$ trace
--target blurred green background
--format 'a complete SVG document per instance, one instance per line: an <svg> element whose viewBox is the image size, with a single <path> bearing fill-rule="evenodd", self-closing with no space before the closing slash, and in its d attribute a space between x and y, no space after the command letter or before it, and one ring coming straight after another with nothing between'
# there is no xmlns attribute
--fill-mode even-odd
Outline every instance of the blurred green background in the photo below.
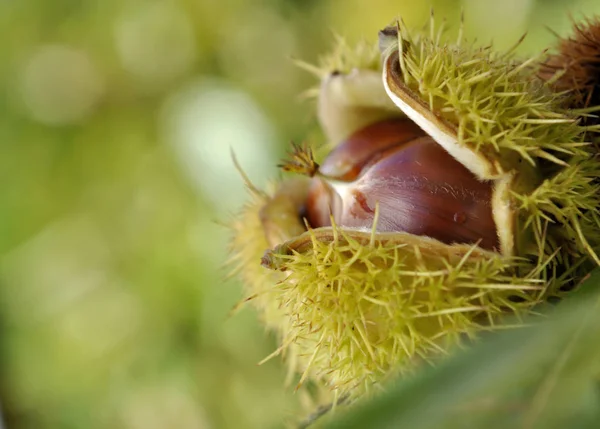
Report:
<svg viewBox="0 0 600 429"><path fill-rule="evenodd" d="M278 357L259 367L255 364L275 349L275 342L258 323L251 308L229 317L230 310L244 296L239 283L226 277L227 222L246 198L243 183L233 166L229 153L232 148L251 179L260 186L279 175L275 167L290 141L320 140L311 102L299 95L315 83L312 77L292 64L295 57L312 63L333 44L332 31L351 40L376 39L377 31L400 14L409 25L421 26L433 5L437 16L456 24L464 8L466 36L507 48L528 31L521 53L536 53L555 41L549 28L562 35L569 33L570 19L600 13L600 3L595 0L449 0L445 1L359 0L0 0L0 401L5 427L21 428L270 428L298 419L309 398L284 385L285 370Z"/></svg>

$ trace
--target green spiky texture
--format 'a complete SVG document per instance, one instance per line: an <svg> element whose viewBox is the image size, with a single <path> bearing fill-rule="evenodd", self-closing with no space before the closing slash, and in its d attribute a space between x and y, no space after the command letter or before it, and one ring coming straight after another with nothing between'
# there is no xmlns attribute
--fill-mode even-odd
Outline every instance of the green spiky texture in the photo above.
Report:
<svg viewBox="0 0 600 429"><path fill-rule="evenodd" d="M496 170L493 175L513 174L517 177L511 190L510 205L517 209L518 237L535 237L535 243L521 242L516 254L544 260L551 255L557 255L548 266L549 271L571 272L575 278L582 273L575 266L588 270L592 259L600 263L595 253L600 245L598 234L600 227L598 212L600 205L600 168L595 147L588 142L589 132L564 106L564 95L555 93L536 76L536 57L522 62L513 59L510 52L498 53L490 47L474 47L462 41L454 45L442 43L440 37L431 37L421 34L412 36L404 26L399 25L400 64L405 84L437 113L455 127L459 144L486 158Z"/></svg>
<svg viewBox="0 0 600 429"><path fill-rule="evenodd" d="M349 74L353 69L381 71L381 62L380 53L377 44L372 43L362 40L355 44L350 44L342 37L338 35L334 35L334 47L329 53L320 57L317 64L297 60L296 64L314 75L320 80L327 78L330 74L336 72L342 74ZM315 98L319 96L319 87L317 86L304 92L304 96L308 98Z"/></svg>
<svg viewBox="0 0 600 429"><path fill-rule="evenodd" d="M252 200L245 204L241 211L233 218L230 224L233 233L230 245L232 255L228 263L233 268L232 275L240 276L246 287L246 301L250 301L259 311L261 317L268 328L278 331L287 323L287 316L277 301L272 299L269 293L272 286L283 279L284 275L278 272L267 270L260 265L260 260L266 249L270 247L265 235L259 215L260 210L269 200L271 193L267 194L251 193Z"/></svg>
<svg viewBox="0 0 600 429"><path fill-rule="evenodd" d="M402 66L406 83L433 110L456 128L459 144L485 156L498 173L522 175L506 195L515 214L517 251L513 258L468 245L447 245L428 238L402 233L369 233L338 227L313 229L273 247L266 239L259 212L272 198L264 195L247 207L236 221L233 249L249 293L268 325L280 335L282 350L290 351L291 368L302 372L301 382L308 377L321 381L335 392L356 395L376 389L380 382L394 374L410 370L421 362L431 361L480 331L505 327L503 317L532 312L537 304L572 287L592 268L600 242L600 189L597 178L600 174L600 163L586 141L586 130L562 108L561 98L536 78L533 62L519 62L488 47L476 48L463 44L445 45L437 37L411 36L401 28ZM298 212L278 213L285 218L298 217Z"/></svg>
<svg viewBox="0 0 600 429"><path fill-rule="evenodd" d="M406 85L428 104L431 111L438 113L456 127L459 143L486 157L496 167L498 175L514 170L519 158L538 168L546 161L563 166L575 156L587 156L585 145L585 131L577 122L576 118L564 109L562 97L553 92L536 77L534 66L542 58L532 58L526 61L516 61L509 52L496 52L491 46L475 47L462 41L455 45L442 43L439 37L431 38L421 34L414 36L400 24L399 38L402 49L400 65Z"/></svg>
<svg viewBox="0 0 600 429"><path fill-rule="evenodd" d="M240 277L245 287L245 298L237 305L236 309L244 304L249 303L255 307L266 328L277 335L279 343L283 345L270 356L266 356L265 361L277 355L283 355L287 361L288 371L286 384L290 385L297 373L305 371L306 362L302 362L300 355L304 352L288 339L293 319L285 305L285 298L280 295L276 286L286 279L287 274L281 271L276 271L263 267L260 262L266 250L270 248L261 214L265 208L274 202L277 195L277 190L285 187L285 182L277 186L269 185L267 191L260 191L252 186L249 186L251 198L231 220L229 226L232 231L232 239L230 243L230 257L228 264L232 269L231 274ZM326 392L320 392L321 400L327 401L330 394ZM283 217L287 214L296 217L297 213L283 213Z"/></svg>
<svg viewBox="0 0 600 429"><path fill-rule="evenodd" d="M289 278L276 287L292 323L284 341L295 344L303 351L307 371L313 371L328 382L332 389L355 394L372 391L375 383L393 374L411 369L420 361L430 361L435 356L445 353L466 336L471 337L481 330L494 329L507 314L521 315L553 292L539 278L539 270L528 264L468 245L447 245L434 240L403 233L377 234L341 229L335 226L310 231L292 241L275 248L268 256L270 267L289 272ZM515 276L517 265L524 269L525 275Z"/></svg>
<svg viewBox="0 0 600 429"><path fill-rule="evenodd" d="M286 351L291 370L303 373L299 384L308 378L321 381L340 397L349 393L354 396L377 389L378 383L396 373L411 370L418 362L431 361L468 337L474 337L477 332L496 328L507 314L520 316L548 297L559 293L557 283L540 281L540 269L524 260L509 258L468 245L446 245L435 240L403 233L379 233L342 229L336 226L309 231L264 253L268 247L259 214L272 197L255 195L252 203L246 205L234 222L233 259L245 281L250 302L258 308L267 326L278 333L282 347L273 354ZM258 263L262 259L265 268Z"/></svg>
<svg viewBox="0 0 600 429"><path fill-rule="evenodd" d="M328 74L334 71L344 74L350 73L353 69L372 70L381 70L381 64L380 53L377 44L362 40L353 45L349 44L343 37L335 35L335 46L331 53L322 57L319 62L319 68L324 74Z"/></svg>

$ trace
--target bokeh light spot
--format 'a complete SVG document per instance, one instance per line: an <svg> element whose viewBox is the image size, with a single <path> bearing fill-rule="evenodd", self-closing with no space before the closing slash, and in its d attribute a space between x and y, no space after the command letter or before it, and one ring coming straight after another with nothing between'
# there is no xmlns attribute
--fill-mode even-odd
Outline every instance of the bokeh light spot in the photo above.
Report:
<svg viewBox="0 0 600 429"><path fill-rule="evenodd" d="M233 151L247 175L260 186L267 177L273 177L275 173L275 139L273 127L259 107L248 94L218 81L210 80L194 82L174 95L166 102L163 118L165 126L165 138L172 143L182 167L195 186L209 199L213 202L218 212L234 210L246 196L242 178L235 168L231 155Z"/></svg>
<svg viewBox="0 0 600 429"><path fill-rule="evenodd" d="M175 5L161 2L149 2L123 17L117 24L115 28L116 47L123 67L137 79L139 84L156 88L160 88L184 74L190 69L194 62L197 54L193 28L192 24L184 12Z"/></svg>
<svg viewBox="0 0 600 429"><path fill-rule="evenodd" d="M39 48L27 61L22 71L20 87L23 100L33 118L42 123L50 125L64 125L78 122L91 114L105 90L102 77L86 53L68 46L58 45L47 45Z"/></svg>

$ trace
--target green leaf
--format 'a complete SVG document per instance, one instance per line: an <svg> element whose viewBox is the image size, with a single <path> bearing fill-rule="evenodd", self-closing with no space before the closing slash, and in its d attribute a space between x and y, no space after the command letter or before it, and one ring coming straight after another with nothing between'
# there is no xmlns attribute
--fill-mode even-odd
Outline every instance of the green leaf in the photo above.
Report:
<svg viewBox="0 0 600 429"><path fill-rule="evenodd" d="M424 370L412 378L402 380L383 395L342 415L326 426L329 429L367 428L372 429L395 428L417 429L434 428L511 428L535 429L566 428L600 428L600 270L595 270L578 291L555 307L550 306L544 312L547 317L531 317L527 321L531 326L490 335L475 346L449 359L437 367Z"/></svg>

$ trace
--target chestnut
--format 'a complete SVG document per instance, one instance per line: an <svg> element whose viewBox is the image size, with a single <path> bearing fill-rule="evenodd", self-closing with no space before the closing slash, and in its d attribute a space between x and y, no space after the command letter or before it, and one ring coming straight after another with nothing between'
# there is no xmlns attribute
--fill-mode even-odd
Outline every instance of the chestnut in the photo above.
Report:
<svg viewBox="0 0 600 429"><path fill-rule="evenodd" d="M459 243L476 244L485 249L497 251L499 244L491 207L492 187L491 182L479 180L409 119L394 118L372 124L354 133L335 148L318 168L310 188L306 204L305 215L310 226L316 228L331 225L331 217L340 227L372 228L377 204L379 211L376 229L380 232L394 232L401 231L421 236L427 236L448 244Z"/></svg>

